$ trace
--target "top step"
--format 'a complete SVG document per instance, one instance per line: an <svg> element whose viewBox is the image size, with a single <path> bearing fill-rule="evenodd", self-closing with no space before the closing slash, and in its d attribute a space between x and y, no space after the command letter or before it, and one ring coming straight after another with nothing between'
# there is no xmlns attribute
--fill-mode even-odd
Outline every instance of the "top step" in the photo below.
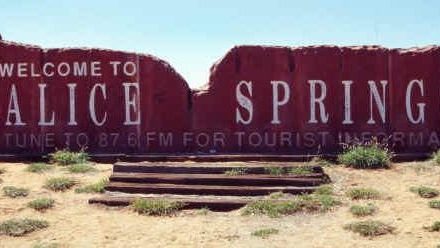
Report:
<svg viewBox="0 0 440 248"><path fill-rule="evenodd" d="M113 165L113 172L149 173L160 173L183 174L223 174L228 171L240 168L245 168L247 174L268 174L267 168L272 167L294 168L296 166L284 166L286 165L273 166L271 165L265 166L261 164L250 165L248 163L244 166L236 165L238 166L225 166L213 163L212 164L200 163L189 164L173 163L154 163L142 162L136 163L118 162ZM310 168L312 173L323 173L322 167L318 166L305 166Z"/></svg>

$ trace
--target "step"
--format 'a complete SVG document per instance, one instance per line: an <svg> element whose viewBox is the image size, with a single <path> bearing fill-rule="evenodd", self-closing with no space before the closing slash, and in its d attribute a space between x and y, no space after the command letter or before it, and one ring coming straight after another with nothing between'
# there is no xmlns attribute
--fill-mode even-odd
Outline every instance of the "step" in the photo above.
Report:
<svg viewBox="0 0 440 248"><path fill-rule="evenodd" d="M141 197L147 199L163 199L185 203L183 209L196 209L207 208L212 211L220 211L218 212L231 211L243 207L250 202L249 200L215 199L211 199L179 198L175 198L145 197ZM140 197L126 197L104 196L89 199L89 204L103 204L109 206L126 206L130 205L133 201Z"/></svg>
<svg viewBox="0 0 440 248"><path fill-rule="evenodd" d="M276 192L281 192L294 194L312 193L317 187L294 187L290 186L282 187L267 187L245 186L223 186L201 185L187 185L165 184L132 183L118 182L111 182L105 187L106 191L130 193L155 194L170 194L193 195L219 195L242 196L250 196L265 195Z"/></svg>
<svg viewBox="0 0 440 248"><path fill-rule="evenodd" d="M160 163L162 164L143 162L138 163L116 162L113 167L113 172L152 173L159 173L182 174L223 174L227 171L239 168L246 168L246 174L267 174L266 167L282 167L291 168L294 166L284 166L286 165L275 166L271 165L265 166L260 163L256 165L236 166L219 166L214 163L205 163L190 165L187 164L183 165L180 163ZM322 167L318 166L308 166L312 169L313 173L323 173Z"/></svg>
<svg viewBox="0 0 440 248"><path fill-rule="evenodd" d="M110 182L122 182L158 184L171 184L208 185L222 185L229 186L227 185L244 186L316 186L325 183L324 175L320 173L317 173L305 175L270 176L261 174L251 175L228 176L223 174L178 174L156 173L114 173L110 178Z"/></svg>

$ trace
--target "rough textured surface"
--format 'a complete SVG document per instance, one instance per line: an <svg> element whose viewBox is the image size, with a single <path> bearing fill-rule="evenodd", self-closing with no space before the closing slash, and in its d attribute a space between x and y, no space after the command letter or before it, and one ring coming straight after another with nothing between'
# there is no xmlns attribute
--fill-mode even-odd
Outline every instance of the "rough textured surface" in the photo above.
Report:
<svg viewBox="0 0 440 248"><path fill-rule="evenodd" d="M438 46L404 49L391 49L375 46L342 47L332 46L287 47L238 46L228 51L225 56L212 66L208 84L197 90L191 90L184 79L167 63L153 56L109 50L80 48L47 49L0 40L0 72L5 73L5 64L11 63L17 66L11 77L1 75L0 108L0 152L11 154L41 154L66 147L73 149L85 148L92 154L206 154L256 154L260 153L302 155L338 152L343 144L367 140L373 136L386 140L395 151L403 153L428 153L439 147L440 141L438 137L440 118L437 112L439 104L440 50ZM48 62L56 67L63 64L72 66L76 62L85 62L87 75L76 75L73 68L66 76L56 72L53 76L42 75ZM423 122L411 123L407 113L418 119L422 107L425 114ZM17 67L22 62L28 63L24 70L25 76L18 76ZM344 81L350 81L350 102L345 96ZM408 85L414 79L423 83L423 93L417 83L413 85L410 95ZM91 73L93 63L100 63L98 76ZM346 121L345 105L351 105L350 121ZM250 112L244 107L252 105L252 118L247 124L237 119L249 120ZM128 67L128 73L123 71L125 63L136 66L135 74L129 72L135 68ZM126 83L139 83L139 95L133 86L124 87ZM19 108L22 125L17 121L15 102ZM126 124L127 119L136 120L139 113L140 123ZM274 81L286 82L286 88ZM73 125L71 106L75 108ZM377 97L372 92L373 85L377 90ZM386 81L384 94L381 81ZM115 60L119 65L116 70L113 64ZM53 115L55 124L49 124ZM74 102L68 100L73 93ZM381 113L379 104L384 106ZM16 91L16 99L11 96ZM72 89L69 84L76 84Z"/></svg>

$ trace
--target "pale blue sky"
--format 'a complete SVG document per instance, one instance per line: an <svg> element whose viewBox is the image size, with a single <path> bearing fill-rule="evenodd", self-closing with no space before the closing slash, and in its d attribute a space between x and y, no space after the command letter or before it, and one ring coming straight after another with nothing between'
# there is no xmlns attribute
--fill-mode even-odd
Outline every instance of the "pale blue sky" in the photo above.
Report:
<svg viewBox="0 0 440 248"><path fill-rule="evenodd" d="M248 44L280 45L289 46L327 44L346 45L377 44L389 47L409 47L440 43L440 0L354 1L340 1L336 0L320 1L283 1L279 0L265 1L248 1L228 0L210 1L206 0L166 1L117 1L113 0L101 1L23 0L0 0L0 32L6 40L10 40L50 47L80 46L97 47L153 54L171 63L187 80L191 87L197 87L206 83L210 66L235 45Z"/></svg>

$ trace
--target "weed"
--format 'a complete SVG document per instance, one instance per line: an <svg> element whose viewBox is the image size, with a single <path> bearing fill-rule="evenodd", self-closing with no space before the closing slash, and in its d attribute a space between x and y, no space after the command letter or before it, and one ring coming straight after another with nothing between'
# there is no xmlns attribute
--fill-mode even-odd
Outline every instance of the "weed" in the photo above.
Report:
<svg viewBox="0 0 440 248"><path fill-rule="evenodd" d="M252 232L252 234L250 235L258 237L265 239L269 237L271 235L280 233L279 232L279 230L274 228L269 228L265 229L262 229Z"/></svg>
<svg viewBox="0 0 440 248"><path fill-rule="evenodd" d="M89 172L96 171L96 168L88 164L71 164L73 165L69 165L67 168L70 173L85 173Z"/></svg>
<svg viewBox="0 0 440 248"><path fill-rule="evenodd" d="M61 245L57 243L37 243L39 244L35 244L32 248L57 248L61 247Z"/></svg>
<svg viewBox="0 0 440 248"><path fill-rule="evenodd" d="M392 155L387 149L376 142L373 142L369 144L361 144L350 146L342 154L338 156L338 161L343 164L347 165L347 166L359 169L367 169L388 168L392 157Z"/></svg>
<svg viewBox="0 0 440 248"><path fill-rule="evenodd" d="M270 217L279 217L285 215L290 215L301 211L306 212L313 212L320 211L324 212L330 210L335 206L340 204L340 201L336 200L333 196L329 195L322 195L312 194L310 195L305 195L297 196L291 200L280 200L266 199L255 201L250 203L245 206L242 212L243 215L266 215Z"/></svg>
<svg viewBox="0 0 440 248"><path fill-rule="evenodd" d="M51 170L54 167L50 165L45 163L33 163L27 166L26 171L34 173L43 173L43 172Z"/></svg>
<svg viewBox="0 0 440 248"><path fill-rule="evenodd" d="M64 166L75 164L82 164L87 163L89 159L89 155L85 152L82 150L79 152L72 152L67 149L62 149L64 150L57 150L56 152L49 154L50 161L59 165Z"/></svg>
<svg viewBox="0 0 440 248"><path fill-rule="evenodd" d="M233 168L231 169L226 171L223 173L227 176L236 176L243 175L247 174L247 168Z"/></svg>
<svg viewBox="0 0 440 248"><path fill-rule="evenodd" d="M419 195L420 197L425 198L431 198L435 197L439 195L439 191L436 189L424 186L418 186L416 187L412 187L411 186L410 191Z"/></svg>
<svg viewBox="0 0 440 248"><path fill-rule="evenodd" d="M54 178L51 178L46 181L44 187L53 191L65 191L73 187L73 186L77 184L77 182L73 179L65 177L58 177Z"/></svg>
<svg viewBox="0 0 440 248"><path fill-rule="evenodd" d="M269 174L274 176L278 176L282 175L287 174L287 172L285 168L281 167L265 167L264 170L266 174Z"/></svg>
<svg viewBox="0 0 440 248"><path fill-rule="evenodd" d="M433 162L437 165L440 165L440 150L436 151L438 152L433 153L432 158Z"/></svg>
<svg viewBox="0 0 440 248"><path fill-rule="evenodd" d="M3 191L4 195L9 197L11 198L24 197L28 196L29 192L29 190L25 188L20 188L12 186L5 186L4 188L3 186Z"/></svg>
<svg viewBox="0 0 440 248"><path fill-rule="evenodd" d="M297 175L305 175L313 173L313 169L311 167L305 166L296 166L298 167L293 167L289 169L288 174Z"/></svg>
<svg viewBox="0 0 440 248"><path fill-rule="evenodd" d="M440 200L433 200L429 202L429 207L431 208L440 209Z"/></svg>
<svg viewBox="0 0 440 248"><path fill-rule="evenodd" d="M355 205L351 206L350 211L353 215L359 217L363 217L367 216L372 215L377 211L377 207L374 205L370 203L366 205Z"/></svg>
<svg viewBox="0 0 440 248"><path fill-rule="evenodd" d="M439 232L440 230L440 221L435 221L431 226L425 227L424 228L431 232Z"/></svg>
<svg viewBox="0 0 440 248"><path fill-rule="evenodd" d="M38 211L43 211L53 207L55 202L55 200L48 198L38 198L28 203L27 206Z"/></svg>
<svg viewBox="0 0 440 248"><path fill-rule="evenodd" d="M381 195L382 194L378 191L374 189L370 188L353 188L346 192L346 195L353 200L362 200L379 199Z"/></svg>
<svg viewBox="0 0 440 248"><path fill-rule="evenodd" d="M140 214L146 215L159 216L167 216L172 215L174 214L184 206L184 204L180 202L177 202L159 199L151 199L137 198L132 204L134 211Z"/></svg>
<svg viewBox="0 0 440 248"><path fill-rule="evenodd" d="M211 210L207 207L202 207L204 208L200 208L197 212L198 215L204 215L204 216L208 214L210 211Z"/></svg>
<svg viewBox="0 0 440 248"><path fill-rule="evenodd" d="M105 191L105 187L108 183L110 181L106 178L105 178L96 183L87 185L86 186L75 189L75 193L104 193Z"/></svg>
<svg viewBox="0 0 440 248"><path fill-rule="evenodd" d="M344 229L357 233L363 236L372 237L386 234L391 233L396 229L392 226L384 223L380 221L368 220L366 221L362 221L354 222L350 224L344 226Z"/></svg>
<svg viewBox="0 0 440 248"><path fill-rule="evenodd" d="M333 193L333 187L330 185L320 185L319 188L318 186L314 192L314 194L323 195L332 195Z"/></svg>
<svg viewBox="0 0 440 248"><path fill-rule="evenodd" d="M47 228L50 224L46 221L30 219L11 219L0 223L0 234L12 236L22 236L28 233L41 229Z"/></svg>

